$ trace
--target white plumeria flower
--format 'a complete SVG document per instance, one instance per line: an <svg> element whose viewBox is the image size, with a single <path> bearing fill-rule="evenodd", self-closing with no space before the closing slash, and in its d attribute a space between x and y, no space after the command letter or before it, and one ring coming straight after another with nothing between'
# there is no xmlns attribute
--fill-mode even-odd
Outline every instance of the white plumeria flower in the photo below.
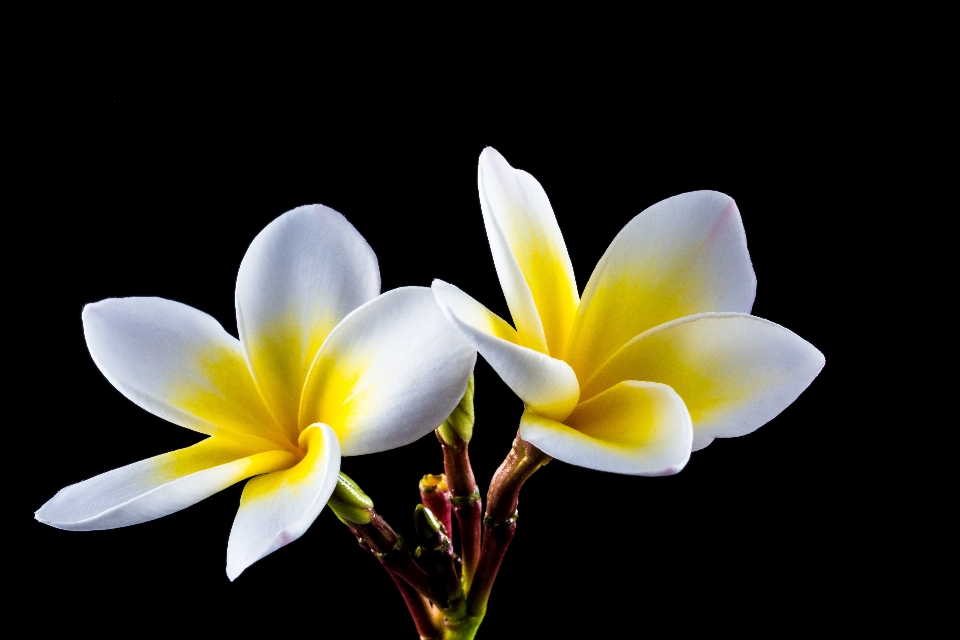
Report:
<svg viewBox="0 0 960 640"><path fill-rule="evenodd" d="M193 446L128 465L63 489L35 513L37 520L65 530L109 529L148 521L185 508L237 482L257 475L246 484L228 542L227 573L231 581L252 563L302 535L324 507L337 484L341 455L363 455L409 444L439 426L462 398L477 354L447 323L427 287L400 288L379 296L380 278L375 253L351 224L334 210L316 204L292 210L273 221L254 239L240 266L235 299L240 340L229 335L212 317L185 305L160 298L111 298L85 307L82 316L87 346L98 368L123 395L156 416L211 437Z"/></svg>
<svg viewBox="0 0 960 640"><path fill-rule="evenodd" d="M516 329L453 285L435 280L432 290L447 315L526 405L519 429L522 437L554 458L593 469L636 475L660 475L678 472L687 462L691 451L706 447L714 438L739 436L752 432L779 414L808 386L824 365L823 355L809 343L777 324L749 315L757 287L739 211L731 197L710 190L682 194L657 203L634 218L614 240L595 269L580 299L567 250L549 201L541 185L528 173L512 168L500 154L488 147L480 156L478 183L483 217L498 276Z"/></svg>

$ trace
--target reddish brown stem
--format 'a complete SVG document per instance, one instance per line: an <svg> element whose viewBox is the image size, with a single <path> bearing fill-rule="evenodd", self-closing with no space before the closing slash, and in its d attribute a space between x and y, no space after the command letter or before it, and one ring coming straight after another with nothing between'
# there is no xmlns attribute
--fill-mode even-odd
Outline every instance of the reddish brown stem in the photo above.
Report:
<svg viewBox="0 0 960 640"><path fill-rule="evenodd" d="M437 436L443 451L445 475L451 496L450 501L459 525L461 544L460 548L464 589L469 590L481 555L481 516L482 504L468 455L468 443L458 439L452 444L446 443L438 432Z"/></svg>
<svg viewBox="0 0 960 640"><path fill-rule="evenodd" d="M421 640L442 640L442 632L438 630L438 625L431 611L429 602L391 569L386 569L403 597Z"/></svg>
<svg viewBox="0 0 960 640"><path fill-rule="evenodd" d="M487 511L483 520L483 541L481 555L474 582L469 593L467 607L469 615L480 616L484 615L491 590L505 553L515 533L519 493L524 483L542 466L551 460L548 455L522 439L518 432L510 452L493 477L487 496Z"/></svg>

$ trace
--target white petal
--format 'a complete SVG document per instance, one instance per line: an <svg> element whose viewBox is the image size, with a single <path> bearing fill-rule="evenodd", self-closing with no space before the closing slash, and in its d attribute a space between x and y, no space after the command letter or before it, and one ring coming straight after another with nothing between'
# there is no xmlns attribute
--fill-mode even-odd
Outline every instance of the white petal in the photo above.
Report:
<svg viewBox="0 0 960 640"><path fill-rule="evenodd" d="M340 213L320 205L298 207L280 216L260 232L251 244L241 264L237 280L236 303L240 336L251 370L270 409L293 442L298 437L297 416L301 391L308 369L325 338L347 314L379 294L380 278L375 254L357 230Z"/></svg>
<svg viewBox="0 0 960 640"><path fill-rule="evenodd" d="M245 478L292 466L298 460L291 452L282 451L257 452L228 440L210 438L193 446L124 466L62 489L36 512L36 520L57 528L71 530L97 530L123 527L155 519L187 507Z"/></svg>
<svg viewBox="0 0 960 640"><path fill-rule="evenodd" d="M428 288L408 287L387 292L353 312L330 335L318 354L306 382L300 409L301 427L318 421L328 424L336 431L345 455L359 455L390 449L408 444L437 428L457 405L462 397L476 360L476 352L445 319Z"/></svg>
<svg viewBox="0 0 960 640"><path fill-rule="evenodd" d="M792 403L824 367L824 357L815 347L784 327L762 319L743 314L716 314L710 313L685 318L656 327L634 338L615 354L584 387L583 395L588 398L625 379L640 379L668 384L682 397L692 417L694 430L694 450L703 448L717 437L734 437L750 433L772 419Z"/></svg>
<svg viewBox="0 0 960 640"><path fill-rule="evenodd" d="M328 425L316 424L309 427L301 433L299 444L308 453L296 466L252 479L244 488L239 509L229 537L227 556L227 574L231 581L253 563L303 535L319 514L331 496L336 486L340 465L340 448L336 435Z"/></svg>
<svg viewBox="0 0 960 640"><path fill-rule="evenodd" d="M528 410L522 417L520 428L521 437L556 459L587 468L624 474L653 476L668 475L681 471L690 457L692 434L690 417L680 397L669 386L646 382L626 381L578 405L563 424L537 415Z"/></svg>
<svg viewBox="0 0 960 640"><path fill-rule="evenodd" d="M261 447L265 441L275 442L290 448L294 445L285 438L264 404L248 369L238 340L229 335L213 318L187 305L159 298L124 298L106 300L85 306L82 315L85 338L93 360L108 380L125 396L148 411L175 424L209 435L221 436Z"/></svg>
<svg viewBox="0 0 960 640"><path fill-rule="evenodd" d="M728 195L710 191L699 191L679 195L659 202L639 214L620 232L596 267L586 287L571 334L567 360L582 380L588 379L605 360L630 339L648 329L682 317L705 312L750 312L755 295L756 280L747 249L741 218L735 203Z"/></svg>
<svg viewBox="0 0 960 640"><path fill-rule="evenodd" d="M573 370L564 362L520 345L515 331L504 321L458 288L440 280L435 280L432 288L437 301L452 324L457 327L483 356L504 381L524 402L535 413L562 421L576 405L579 397L579 386Z"/></svg>
<svg viewBox="0 0 960 640"><path fill-rule="evenodd" d="M488 147L481 153L478 171L478 182L483 216L497 271L522 344L561 359L579 300L572 265L551 205L541 185L528 173L515 169L495 150Z"/></svg>

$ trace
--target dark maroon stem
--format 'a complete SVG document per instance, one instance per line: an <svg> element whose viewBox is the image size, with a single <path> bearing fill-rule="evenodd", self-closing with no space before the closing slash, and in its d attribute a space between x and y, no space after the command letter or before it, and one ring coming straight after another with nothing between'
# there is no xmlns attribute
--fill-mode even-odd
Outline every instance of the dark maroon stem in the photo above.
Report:
<svg viewBox="0 0 960 640"><path fill-rule="evenodd" d="M483 541L481 555L474 582L470 589L467 604L468 614L483 616L491 590L505 553L515 533L519 493L524 483L542 466L551 460L548 455L522 439L518 432L510 452L493 477L487 496L487 511L483 520Z"/></svg>
<svg viewBox="0 0 960 640"><path fill-rule="evenodd" d="M417 550L417 558L419 562L435 580L440 585L445 589L444 608L452 611L463 608L464 602L464 595L454 560L452 544L443 532L438 532L438 535Z"/></svg>
<svg viewBox="0 0 960 640"><path fill-rule="evenodd" d="M481 552L481 517L482 503L469 458L467 441L458 440L451 444L444 441L438 433L443 452L445 475L450 492L452 509L458 521L460 533L462 570L464 590L470 589Z"/></svg>
<svg viewBox="0 0 960 640"><path fill-rule="evenodd" d="M446 595L438 590L435 582L416 562L402 538L383 519L380 515L370 509L371 521L366 524L349 523L348 526L357 538L359 543L373 553L385 568L404 580L419 593L442 608L447 606Z"/></svg>

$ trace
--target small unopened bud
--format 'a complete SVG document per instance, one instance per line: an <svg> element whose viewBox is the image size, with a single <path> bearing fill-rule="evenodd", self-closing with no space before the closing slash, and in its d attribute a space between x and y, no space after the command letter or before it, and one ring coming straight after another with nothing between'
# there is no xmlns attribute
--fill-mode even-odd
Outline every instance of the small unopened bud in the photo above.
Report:
<svg viewBox="0 0 960 640"><path fill-rule="evenodd" d="M422 504L418 504L415 509L414 520L417 533L421 539L434 545L440 538L445 537L446 531L444 526L436 517L429 508L424 507Z"/></svg>
<svg viewBox="0 0 960 640"><path fill-rule="evenodd" d="M438 427L437 432L445 443L449 445L457 444L458 441L469 442L471 438L475 420L474 403L474 393L475 385L474 376L471 375L464 395L460 402L447 419Z"/></svg>
<svg viewBox="0 0 960 640"><path fill-rule="evenodd" d="M416 507L414 515L415 527L422 544L415 549L415 556L425 571L443 584L446 595L445 609L463 601L463 591L457 573L453 547L444 526L430 509L421 504Z"/></svg>
<svg viewBox="0 0 960 640"><path fill-rule="evenodd" d="M441 493L449 493L449 489L447 484L445 474L440 474L436 475L432 474L427 474L420 480L419 487L421 494L428 493L432 493L438 491Z"/></svg>
<svg viewBox="0 0 960 640"><path fill-rule="evenodd" d="M452 529L452 510L450 498L450 492L444 474L437 475L426 474L418 485L423 505L431 511L434 515L444 526L449 536Z"/></svg>
<svg viewBox="0 0 960 640"><path fill-rule="evenodd" d="M338 518L346 524L368 524L371 520L371 510L374 505L373 501L364 493L354 481L345 474L341 472L334 492L327 504Z"/></svg>

